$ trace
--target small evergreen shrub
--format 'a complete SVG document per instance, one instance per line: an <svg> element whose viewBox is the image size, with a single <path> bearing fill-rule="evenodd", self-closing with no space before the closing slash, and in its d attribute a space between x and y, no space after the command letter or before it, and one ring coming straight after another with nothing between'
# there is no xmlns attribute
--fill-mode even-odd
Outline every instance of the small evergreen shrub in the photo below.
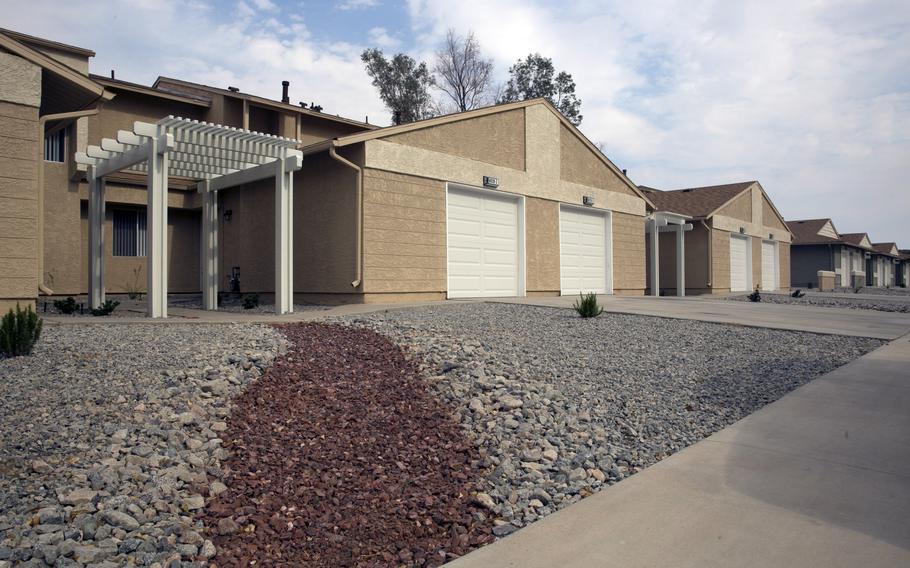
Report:
<svg viewBox="0 0 910 568"><path fill-rule="evenodd" d="M0 321L0 355L11 357L30 354L41 333L43 322L32 309L29 305L26 310L22 310L17 302L15 310L11 309Z"/></svg>
<svg viewBox="0 0 910 568"><path fill-rule="evenodd" d="M598 305L596 294L592 292L587 294L579 293L579 300L576 301L573 306L576 312L583 318L597 317L603 313L603 308Z"/></svg>
<svg viewBox="0 0 910 568"><path fill-rule="evenodd" d="M94 316L107 316L111 314L116 308L120 303L119 301L107 300L98 308L91 309L91 314Z"/></svg>
<svg viewBox="0 0 910 568"><path fill-rule="evenodd" d="M796 298L801 298L805 296L805 293L800 289L796 289L795 291L791 293L791 297Z"/></svg>
<svg viewBox="0 0 910 568"><path fill-rule="evenodd" d="M254 309L259 306L259 295L255 293L243 296L242 301L242 308L245 310Z"/></svg>
<svg viewBox="0 0 910 568"><path fill-rule="evenodd" d="M750 294L747 296L751 302L761 302L762 299L758 287L756 287L754 291Z"/></svg>
<svg viewBox="0 0 910 568"><path fill-rule="evenodd" d="M63 300L55 300L53 303L54 306L60 313L70 315L68 314L73 314L77 310L78 306L74 298L70 296Z"/></svg>

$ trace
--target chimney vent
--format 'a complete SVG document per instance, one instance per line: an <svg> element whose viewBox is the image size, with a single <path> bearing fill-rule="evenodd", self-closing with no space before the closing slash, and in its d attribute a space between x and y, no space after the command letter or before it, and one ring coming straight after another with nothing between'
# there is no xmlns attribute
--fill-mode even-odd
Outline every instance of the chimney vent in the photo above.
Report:
<svg viewBox="0 0 910 568"><path fill-rule="evenodd" d="M111 69L111 71L110 75L112 80L116 79L115 78L115 70L113 69Z"/></svg>
<svg viewBox="0 0 910 568"><path fill-rule="evenodd" d="M623 175L627 175L627 169L622 169L622 171Z"/></svg>
<svg viewBox="0 0 910 568"><path fill-rule="evenodd" d="M282 97L281 101L286 104L289 104L289 97L288 90L290 83L285 79L282 83Z"/></svg>
<svg viewBox="0 0 910 568"><path fill-rule="evenodd" d="M239 88L238 87L230 86L229 85L228 90L235 93L239 92Z"/></svg>

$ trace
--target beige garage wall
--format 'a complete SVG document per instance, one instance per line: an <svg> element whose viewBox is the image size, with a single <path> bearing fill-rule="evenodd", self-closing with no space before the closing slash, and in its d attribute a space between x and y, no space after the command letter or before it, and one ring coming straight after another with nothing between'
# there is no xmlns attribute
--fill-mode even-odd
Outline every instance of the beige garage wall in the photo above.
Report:
<svg viewBox="0 0 910 568"><path fill-rule="evenodd" d="M447 288L446 265L446 224L445 217L446 185L443 181L392 173L367 168L364 172L364 274L363 291L368 294L385 293L427 293L444 294Z"/></svg>
<svg viewBox="0 0 910 568"><path fill-rule="evenodd" d="M388 141L484 162L518 170L525 170L525 109L517 109L509 111L482 116L468 120L455 122L409 132L384 138Z"/></svg>
<svg viewBox="0 0 910 568"><path fill-rule="evenodd" d="M558 295L561 290L560 245L559 223L560 207L558 202L535 198L526 198L525 205L527 295Z"/></svg>
<svg viewBox="0 0 910 568"><path fill-rule="evenodd" d="M36 191L37 177L38 107L0 101L0 309L4 313L18 302L23 305L33 305L38 290L37 223L37 196ZM0 88L6 84L7 79L0 79ZM5 95L0 90L0 97Z"/></svg>
<svg viewBox="0 0 910 568"><path fill-rule="evenodd" d="M717 214L722 215L749 222L753 221L752 196L750 191L746 191L718 211Z"/></svg>
<svg viewBox="0 0 910 568"><path fill-rule="evenodd" d="M780 280L779 285L782 290L789 290L791 286L790 263L790 243L778 243L779 250L780 276Z"/></svg>
<svg viewBox="0 0 910 568"><path fill-rule="evenodd" d="M712 293L724 293L730 291L730 232L716 229L712 229L711 233L713 256Z"/></svg>
<svg viewBox="0 0 910 568"><path fill-rule="evenodd" d="M580 185L594 187L628 195L636 195L634 191L624 182L599 158L564 124L560 124L560 179Z"/></svg>
<svg viewBox="0 0 910 568"><path fill-rule="evenodd" d="M643 295L645 288L645 277L646 273L645 262L645 218L641 216L616 212L612 213L613 236L613 271L614 293L622 295Z"/></svg>
<svg viewBox="0 0 910 568"><path fill-rule="evenodd" d="M789 230L783 221L782 222L765 196L762 196L762 221L765 226L787 231Z"/></svg>
<svg viewBox="0 0 910 568"><path fill-rule="evenodd" d="M757 286L761 286L762 278L762 239L758 237L751 237L752 253L752 275L751 288L753 289Z"/></svg>

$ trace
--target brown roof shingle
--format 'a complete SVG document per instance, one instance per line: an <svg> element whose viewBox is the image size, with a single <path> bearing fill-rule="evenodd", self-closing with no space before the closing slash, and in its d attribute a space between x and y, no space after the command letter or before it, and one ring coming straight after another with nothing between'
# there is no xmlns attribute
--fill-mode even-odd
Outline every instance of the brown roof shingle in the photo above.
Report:
<svg viewBox="0 0 910 568"><path fill-rule="evenodd" d="M793 238L792 243L796 245L803 244L830 244L843 243L842 239L833 238L818 234L819 232L827 223L832 221L829 219L826 218L822 219L817 219L786 221L786 224L791 233Z"/></svg>
<svg viewBox="0 0 910 568"><path fill-rule="evenodd" d="M896 243L892 242L885 242L883 243L872 243L872 247L874 251L879 253L886 254L890 256L900 256L892 254L892 250L897 248Z"/></svg>
<svg viewBox="0 0 910 568"><path fill-rule="evenodd" d="M694 218L704 218L743 192L757 182L749 181L729 184L671 190L660 190L644 186L638 186L642 191L654 204L657 210L673 212L690 216Z"/></svg>
<svg viewBox="0 0 910 568"><path fill-rule="evenodd" d="M859 247L862 245L860 244L864 237L868 239L868 235L865 233L842 233L841 237L843 241L849 244ZM867 248L869 247L862 246L862 248Z"/></svg>

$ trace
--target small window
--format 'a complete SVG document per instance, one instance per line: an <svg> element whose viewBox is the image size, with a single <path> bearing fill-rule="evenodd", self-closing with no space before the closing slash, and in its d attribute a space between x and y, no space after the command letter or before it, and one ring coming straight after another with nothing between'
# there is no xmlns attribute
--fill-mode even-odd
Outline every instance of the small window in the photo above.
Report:
<svg viewBox="0 0 910 568"><path fill-rule="evenodd" d="M146 210L114 209L113 214L113 256L146 257Z"/></svg>
<svg viewBox="0 0 910 568"><path fill-rule="evenodd" d="M45 137L44 156L45 161L61 163L65 161L65 151L66 129L60 129Z"/></svg>

